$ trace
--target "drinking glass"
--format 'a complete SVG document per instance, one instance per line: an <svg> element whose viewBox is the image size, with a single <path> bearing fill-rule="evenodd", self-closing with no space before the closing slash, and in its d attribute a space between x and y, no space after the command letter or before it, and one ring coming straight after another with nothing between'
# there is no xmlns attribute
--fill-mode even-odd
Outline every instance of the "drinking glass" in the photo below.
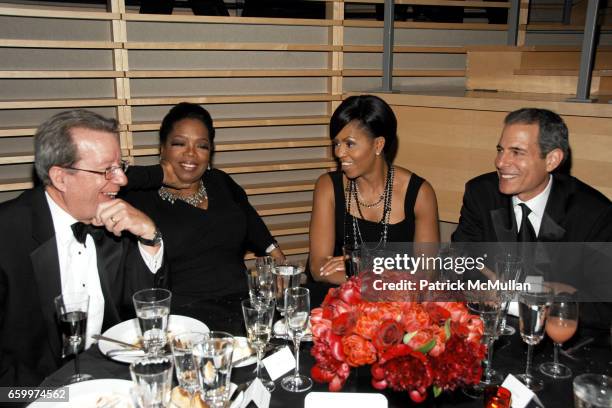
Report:
<svg viewBox="0 0 612 408"><path fill-rule="evenodd" d="M573 336L577 330L578 322L579 308L578 304L572 296L567 294L561 294L555 296L554 300L549 309L545 327L546 334L554 341L554 361L541 364L539 368L542 373L555 379L572 377L572 370L566 365L559 363L559 359L558 354L562 344Z"/></svg>
<svg viewBox="0 0 612 408"><path fill-rule="evenodd" d="M501 295L499 291L495 291L492 295L492 299L482 300L475 302L470 302L466 305L471 312L479 315L483 323L483 334L482 341L487 345L487 358L483 361L484 369L480 383L470 390L466 390L466 394L475 397L481 396L486 386L501 384L503 377L492 368L493 348L494 343L499 334L499 327L502 309Z"/></svg>
<svg viewBox="0 0 612 408"><path fill-rule="evenodd" d="M173 365L170 357L166 356L147 356L133 362L130 366L130 374L133 381L136 385L136 396L140 407L145 408L160 408L169 406L171 398L172 378Z"/></svg>
<svg viewBox="0 0 612 408"><path fill-rule="evenodd" d="M275 385L273 381L269 380L264 380L261 376L261 361L265 347L270 340L275 306L274 301L266 304L261 304L255 303L250 300L243 300L241 304L249 344L257 353L257 363L256 378L260 379L263 384L270 392L275 389Z"/></svg>
<svg viewBox="0 0 612 408"><path fill-rule="evenodd" d="M256 269L267 269L271 271L274 268L275 264L274 258L271 256L263 256L261 257L257 257L255 261L255 265Z"/></svg>
<svg viewBox="0 0 612 408"><path fill-rule="evenodd" d="M230 396L230 380L232 368L232 361L234 346L234 337L228 333L217 331L211 331L204 338L201 343L196 344L193 349L193 356L197 372L200 389L199 397L211 408L221 408L225 406Z"/></svg>
<svg viewBox="0 0 612 408"><path fill-rule="evenodd" d="M62 357L67 355L74 354L74 362L75 374L66 379L66 384L70 384L93 379L92 375L86 374L81 374L79 367L79 353L84 350L87 322L87 318L89 302L89 295L85 292L68 292L58 296L54 300L57 316L62 336L63 348Z"/></svg>
<svg viewBox="0 0 612 408"><path fill-rule="evenodd" d="M169 290L157 288L139 290L132 297L139 325L143 339L143 347L147 355L157 355L165 347L166 343L167 327L171 301L171 293Z"/></svg>
<svg viewBox="0 0 612 408"><path fill-rule="evenodd" d="M176 375L180 386L188 392L192 396L198 388L197 372L193 357L193 349L195 345L202 342L206 334L199 332L184 332L175 335L170 342L175 365Z"/></svg>
<svg viewBox="0 0 612 408"><path fill-rule="evenodd" d="M310 308L310 294L308 288L298 287L294 287L285 289L285 308L287 327L289 333L294 343L296 364L293 375L288 375L281 380L281 385L283 389L292 392L301 392L309 390L313 385L312 381L309 377L299 374L299 354L300 342L308 327Z"/></svg>
<svg viewBox="0 0 612 408"><path fill-rule="evenodd" d="M271 257L257 257L255 268L247 269L246 271L250 300L256 305L267 305L275 299L276 293L275 291L276 283L275 275L273 274L274 264Z"/></svg>
<svg viewBox="0 0 612 408"><path fill-rule="evenodd" d="M608 408L612 406L612 378L605 375L588 373L577 376L573 381L574 403L574 408Z"/></svg>
<svg viewBox="0 0 612 408"><path fill-rule="evenodd" d="M285 289L290 288L299 287L302 274L304 271L304 266L298 263L284 262L286 263L274 266L273 272L276 283L276 308L283 317L285 313Z"/></svg>
<svg viewBox="0 0 612 408"><path fill-rule="evenodd" d="M517 375L517 378L533 391L540 391L543 387L543 382L531 374L533 347L541 341L544 335L545 324L548 308L552 301L552 291L551 287L545 284L537 283L529 283L527 288L519 293L519 319L520 333L523 341L527 343L528 347L526 366L524 374Z"/></svg>
<svg viewBox="0 0 612 408"><path fill-rule="evenodd" d="M509 283L513 281L521 283L524 278L522 258L511 254L507 254L496 257L496 269L498 280L503 283ZM511 301L515 298L516 293L512 290L505 290L503 296L502 310L500 318L500 326L499 324L500 335L510 336L515 334L516 329L506 323L508 309Z"/></svg>

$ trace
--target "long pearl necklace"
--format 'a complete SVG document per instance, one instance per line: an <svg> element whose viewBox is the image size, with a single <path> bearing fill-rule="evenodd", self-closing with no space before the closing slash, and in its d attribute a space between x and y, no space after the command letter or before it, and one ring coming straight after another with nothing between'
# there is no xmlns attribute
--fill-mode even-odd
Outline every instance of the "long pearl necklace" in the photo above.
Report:
<svg viewBox="0 0 612 408"><path fill-rule="evenodd" d="M169 202L173 205L177 199L185 202L195 207L199 207L203 201L207 199L207 191L202 180L200 180L199 188L195 193L187 196L183 196L172 192L164 186L163 186L157 191L161 199Z"/></svg>
<svg viewBox="0 0 612 408"><path fill-rule="evenodd" d="M380 221L379 222L383 227L381 233L381 237L377 246L386 244L388 236L388 227L390 218L394 173L394 167L390 165L387 174L385 188L383 195L383 213ZM351 198L355 199L360 217L365 220L361 208L362 203L358 200L357 183L353 180L349 180L346 192L345 200L347 207L345 215L351 215ZM364 241L358 224L357 217L352 216L353 243L356 245L363 245ZM345 244L346 242L346 235L345 237Z"/></svg>

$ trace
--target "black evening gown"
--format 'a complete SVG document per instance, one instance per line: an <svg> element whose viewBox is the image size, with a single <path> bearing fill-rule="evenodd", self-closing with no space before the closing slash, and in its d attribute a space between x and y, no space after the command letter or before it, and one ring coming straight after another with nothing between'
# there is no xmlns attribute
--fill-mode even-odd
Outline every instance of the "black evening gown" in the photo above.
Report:
<svg viewBox="0 0 612 408"><path fill-rule="evenodd" d="M334 187L335 207L335 239L334 256L338 256L342 255L342 247L346 244L353 244L354 238L354 234L352 228L353 216L346 213L345 195L341 171L329 173ZM409 181L404 203L404 208L405 218L400 222L388 225L388 242L412 242L414 237L415 227L414 207L419 190L424 181L424 179L413 173ZM364 242L371 243L378 242L381 238L382 228L382 224L359 218L356 218Z"/></svg>
<svg viewBox="0 0 612 408"><path fill-rule="evenodd" d="M177 311L193 302L230 296L249 296L245 273L244 255L247 249L264 256L266 248L274 241L269 231L248 200L245 191L225 173L216 169L206 171L202 178L208 194L208 210L202 210L179 200L173 204L160 198L157 189L137 191L130 181L130 189L124 198L133 205L147 214L152 218L162 233L167 258L170 268L170 287L173 293L172 308Z"/></svg>

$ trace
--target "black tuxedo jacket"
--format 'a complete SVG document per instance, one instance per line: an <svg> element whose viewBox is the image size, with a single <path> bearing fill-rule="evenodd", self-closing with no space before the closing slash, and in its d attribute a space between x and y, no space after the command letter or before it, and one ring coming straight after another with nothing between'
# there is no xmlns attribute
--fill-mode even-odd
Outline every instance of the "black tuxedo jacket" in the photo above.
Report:
<svg viewBox="0 0 612 408"><path fill-rule="evenodd" d="M554 174L552 188L545 209L538 237L538 242L612 242L612 203L601 193L574 177ZM458 226L451 239L456 242L516 242L517 228L511 197L499 192L497 173L491 172L477 177L469 181L466 187ZM548 274L558 274L565 266L568 271L568 284L570 279L580 282L578 286L598 289L599 298L610 299L609 293L612 287L612 274L607 266L577 274L569 269L579 261L572 254L556 253L547 256L549 264ZM590 321L588 325L601 327L608 331L610 324L611 309L609 303L603 307L597 306L596 310L585 311L580 314Z"/></svg>
<svg viewBox="0 0 612 408"><path fill-rule="evenodd" d="M54 298L61 293L61 281L55 234L50 211L43 188L39 187L25 192L15 199L0 205L0 225L2 229L0 236L0 386L20 385L25 386L37 385L60 365L61 339L55 314ZM166 285L166 268L165 264L155 275L151 273L142 259L134 239L126 234L121 239L107 232L101 241L96 241L97 263L105 304L103 330L134 315L131 297L135 291L143 288Z"/></svg>
<svg viewBox="0 0 612 408"><path fill-rule="evenodd" d="M612 203L602 194L574 177L555 174L550 195L546 205L537 241L550 242L612 242ZM497 173L493 172L482 175L471 180L466 184L459 224L452 237L452 241L465 242L516 242L517 231L516 222L512 206L511 196L499 193Z"/></svg>

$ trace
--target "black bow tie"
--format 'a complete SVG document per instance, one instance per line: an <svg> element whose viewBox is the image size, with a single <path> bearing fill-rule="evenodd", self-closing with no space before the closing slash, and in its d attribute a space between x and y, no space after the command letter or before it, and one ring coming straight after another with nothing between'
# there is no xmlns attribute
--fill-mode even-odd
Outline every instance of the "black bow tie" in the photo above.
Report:
<svg viewBox="0 0 612 408"><path fill-rule="evenodd" d="M87 234L90 234L95 241L99 241L104 235L104 229L95 227L90 224L86 224L81 222L77 222L71 225L71 226L75 239L81 244L85 245Z"/></svg>

